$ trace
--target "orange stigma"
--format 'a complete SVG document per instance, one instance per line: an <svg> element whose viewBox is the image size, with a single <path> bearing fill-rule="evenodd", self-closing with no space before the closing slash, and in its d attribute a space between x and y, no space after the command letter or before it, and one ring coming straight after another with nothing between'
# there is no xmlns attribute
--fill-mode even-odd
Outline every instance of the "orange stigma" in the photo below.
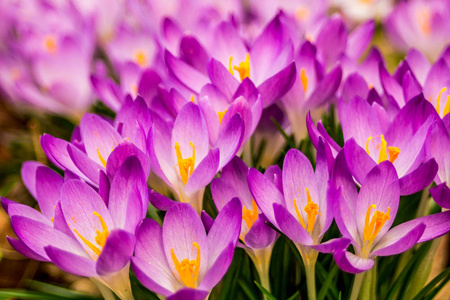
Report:
<svg viewBox="0 0 450 300"><path fill-rule="evenodd" d="M389 160L392 164L397 159L400 153L400 148L391 146L387 147L387 143L384 137L384 135L381 135L380 143L381 144L376 146L377 149L380 148L378 163L388 160L388 154L389 156ZM372 140L373 138L371 135L366 141L366 151L368 155L370 155L369 150L369 144Z"/></svg>
<svg viewBox="0 0 450 300"><path fill-rule="evenodd" d="M246 206L243 206L242 211L242 218L245 222L249 230L251 228L255 221L256 222L258 218L258 208L256 203L254 199L252 199L252 208L251 210L246 208Z"/></svg>
<svg viewBox="0 0 450 300"><path fill-rule="evenodd" d="M368 207L366 214L363 234L364 242L363 252L367 254L374 240L382 228L386 221L390 219L390 206L385 213L377 209L370 220L370 217L372 208L376 210L376 205L373 204Z"/></svg>
<svg viewBox="0 0 450 300"><path fill-rule="evenodd" d="M298 208L296 199L294 199L294 207L298 218L303 228L307 229L307 231L311 234L313 230L315 225L316 217L319 213L319 206L311 200L311 198L310 193L308 188L305 188L307 195L307 203L305 206L304 210L307 214L307 218L306 223L304 221Z"/></svg>
<svg viewBox="0 0 450 300"><path fill-rule="evenodd" d="M143 68L144 67L147 65L147 58L145 52L141 50L136 50L134 54L134 62L139 65L139 66Z"/></svg>
<svg viewBox="0 0 450 300"><path fill-rule="evenodd" d="M46 51L51 54L54 54L58 49L57 43L55 37L51 35L47 35L44 39L43 44Z"/></svg>
<svg viewBox="0 0 450 300"><path fill-rule="evenodd" d="M306 75L306 71L303 67L301 70L301 73L300 78L304 92L306 93L307 89L308 81L308 79Z"/></svg>
<svg viewBox="0 0 450 300"><path fill-rule="evenodd" d="M236 70L239 74L241 82L242 81L246 78L250 78L250 57L247 53L245 61L239 63L239 64L237 67L236 64L233 68L232 63L233 58L234 57L230 56L229 61L229 68L228 68L231 74L234 76L234 71L232 70Z"/></svg>
<svg viewBox="0 0 450 300"><path fill-rule="evenodd" d="M184 184L186 184L188 180L190 175L193 173L195 164L195 147L193 143L189 141L189 143L192 148L193 153L192 156L187 158L183 159L180 148L178 142L175 142L175 148L177 159L180 175Z"/></svg>
<svg viewBox="0 0 450 300"><path fill-rule="evenodd" d="M201 263L200 259L200 250L199 246L195 241L191 244L196 248L197 252L196 256L196 260L190 260L190 261L186 258L180 262L177 258L172 247L171 252L171 256L175 266L175 268L179 275L181 280L186 287L193 288L197 288L197 283L199 274L200 264Z"/></svg>
<svg viewBox="0 0 450 300"><path fill-rule="evenodd" d="M98 256L101 254L101 250L102 250L105 244L109 234L109 231L105 222L102 216L96 212L94 210L93 214L99 218L102 227L102 231L100 232L97 228L96 231L95 242L99 247L95 245L90 241L84 237L75 229L73 230L87 246Z"/></svg>
<svg viewBox="0 0 450 300"><path fill-rule="evenodd" d="M218 118L220 123L222 123L223 118L227 111L227 109L223 110L225 111L219 111L218 114Z"/></svg>

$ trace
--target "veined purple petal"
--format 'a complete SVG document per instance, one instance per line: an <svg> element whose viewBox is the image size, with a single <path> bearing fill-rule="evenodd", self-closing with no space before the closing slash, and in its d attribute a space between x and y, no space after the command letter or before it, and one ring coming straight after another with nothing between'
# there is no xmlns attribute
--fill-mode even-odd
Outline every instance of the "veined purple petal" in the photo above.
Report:
<svg viewBox="0 0 450 300"><path fill-rule="evenodd" d="M203 300L208 296L209 292L209 291L188 288L184 288L180 290L179 290L174 294L171 295L166 298L166 300L183 300L187 299L194 300Z"/></svg>
<svg viewBox="0 0 450 300"><path fill-rule="evenodd" d="M234 251L235 247L235 243L231 242L219 253L217 258L210 264L208 269L201 283L200 284L199 289L210 290L220 281L225 274L232 261Z"/></svg>
<svg viewBox="0 0 450 300"><path fill-rule="evenodd" d="M422 92L422 89L420 85L415 78L411 71L407 71L403 77L402 83L403 91L403 96L406 102L418 95Z"/></svg>
<svg viewBox="0 0 450 300"><path fill-rule="evenodd" d="M421 52L417 50L412 48L408 52L406 59L411 69L422 86L424 85L426 78L431 66L428 60Z"/></svg>
<svg viewBox="0 0 450 300"><path fill-rule="evenodd" d="M36 173L38 168L41 167L45 167L44 165L38 162L34 161L27 161L23 163L21 170L21 174L22 180L28 190L35 199L37 198L36 187Z"/></svg>
<svg viewBox="0 0 450 300"><path fill-rule="evenodd" d="M284 206L284 197L276 186L268 179L256 169L250 168L248 172L247 178L250 190L258 206L264 214L272 224L277 224L273 210L272 204L276 203Z"/></svg>
<svg viewBox="0 0 450 300"><path fill-rule="evenodd" d="M208 74L211 81L227 98L231 99L233 95L236 91L239 85L239 83L237 80L220 62L212 58L209 64L208 69Z"/></svg>
<svg viewBox="0 0 450 300"><path fill-rule="evenodd" d="M58 201L59 201L61 188L64 182L64 180L59 174L47 167L42 166L36 169L36 200L38 201L39 207L43 215L50 219L50 218L54 216L55 206Z"/></svg>
<svg viewBox="0 0 450 300"><path fill-rule="evenodd" d="M173 292L182 286L174 276L174 274L170 268L165 255L162 237L162 229L156 221L149 219L144 219L138 230L135 251L135 256L132 261L133 266L133 270L139 269L137 275L139 279L148 278L141 281L149 288L160 294L167 295L171 292Z"/></svg>
<svg viewBox="0 0 450 300"><path fill-rule="evenodd" d="M95 262L92 260L82 256L72 253L50 245L44 248L48 256L54 264L60 268L65 271L79 276L92 277L98 276L95 269Z"/></svg>
<svg viewBox="0 0 450 300"><path fill-rule="evenodd" d="M351 241L347 238L335 238L323 243L315 245L308 245L308 247L312 248L320 252L325 253L333 253L337 251L342 251L346 249L349 245Z"/></svg>
<svg viewBox="0 0 450 300"><path fill-rule="evenodd" d="M129 262L133 253L136 239L134 235L126 231L118 229L115 229L110 232L107 239L102 251L97 261L96 266L96 270L98 274L102 276L119 271L125 267Z"/></svg>
<svg viewBox="0 0 450 300"><path fill-rule="evenodd" d="M410 230L406 230L401 227L397 230L397 226L388 231L384 237L379 241L372 251L370 255L382 256L386 256L395 255L403 252L409 249L415 245L425 231L426 225L422 223L418 223L414 228L410 228Z"/></svg>
<svg viewBox="0 0 450 300"><path fill-rule="evenodd" d="M340 16L334 15L323 27L320 32L316 40L316 45L318 49L322 54L325 60L326 67L332 67L338 60L338 59L345 50L347 43L347 30Z"/></svg>
<svg viewBox="0 0 450 300"><path fill-rule="evenodd" d="M177 201L175 201L160 194L152 190L149 190L148 194L150 203L156 208L163 211L166 211L172 207Z"/></svg>
<svg viewBox="0 0 450 300"><path fill-rule="evenodd" d="M403 97L403 93L402 88L398 82L393 78L391 76L382 63L380 63L379 66L379 72L382 85L385 92L387 94L393 97L400 107L403 107L405 104L405 100Z"/></svg>
<svg viewBox="0 0 450 300"><path fill-rule="evenodd" d="M239 114L236 114L227 122L226 127L223 127L219 135L218 140L215 146L220 150L220 160L218 169L223 168L235 155L241 145L244 134L245 128L243 120Z"/></svg>
<svg viewBox="0 0 450 300"><path fill-rule="evenodd" d="M437 204L442 207L445 208L449 209L450 207L450 190L448 186L447 187L446 182L444 182L430 189L430 193Z"/></svg>
<svg viewBox="0 0 450 300"><path fill-rule="evenodd" d="M365 259L355 255L347 251L343 250L344 251L337 251L333 253L334 258L337 264L340 268L346 272L350 273L354 273L354 274L363 272L368 270L373 267L374 263L373 259Z"/></svg>
<svg viewBox="0 0 450 300"><path fill-rule="evenodd" d="M282 177L282 172L279 166L277 165L272 165L268 167L265 172L264 175L269 181L277 187L281 194L283 194Z"/></svg>
<svg viewBox="0 0 450 300"><path fill-rule="evenodd" d="M51 221L50 217L45 216L41 213L35 209L27 205L25 205L13 202L13 203L8 204L8 211L7 211L10 217L15 216L20 216L25 217L29 219L37 221L51 227L54 225Z"/></svg>
<svg viewBox="0 0 450 300"><path fill-rule="evenodd" d="M427 99L433 100L437 98L439 92L442 88L447 86L448 79L450 76L450 69L449 67L443 58L441 58L432 65L429 71L424 84L423 91L424 89L424 94Z"/></svg>
<svg viewBox="0 0 450 300"><path fill-rule="evenodd" d="M244 241L245 241L245 245L253 249L261 249L267 247L276 241L277 236L278 238L278 233L266 224L267 219L265 218L263 214L260 214L257 219L252 226L245 236Z"/></svg>
<svg viewBox="0 0 450 300"><path fill-rule="evenodd" d="M99 173L103 168L95 161L90 158L83 152L76 147L71 144L67 144L67 151L70 157L75 165L90 181L96 185L100 184L99 183Z"/></svg>
<svg viewBox="0 0 450 300"><path fill-rule="evenodd" d="M258 91L260 92L262 101L265 108L271 105L278 100L290 90L295 81L296 73L296 69L295 62L293 62L274 75L266 80L258 86Z"/></svg>
<svg viewBox="0 0 450 300"><path fill-rule="evenodd" d="M180 57L186 62L197 70L204 74L207 74L207 65L209 60L209 56L205 50L199 42L192 36L186 36L181 39L180 44Z"/></svg>
<svg viewBox="0 0 450 300"><path fill-rule="evenodd" d="M348 39L346 50L346 54L351 58L355 60L359 59L367 48L372 40L375 29L375 23L373 20L369 20L354 30L349 34Z"/></svg>
<svg viewBox="0 0 450 300"><path fill-rule="evenodd" d="M369 171L377 165L375 161L367 154L365 150L358 145L352 137L351 139L346 142L344 148L345 157L346 159L348 168L350 172L355 178L359 183L362 183Z"/></svg>
<svg viewBox="0 0 450 300"><path fill-rule="evenodd" d="M80 128L86 150L87 155L99 165L103 165L102 160L106 161L113 150L119 144L122 139L117 131L106 121L97 115L91 114L85 114L80 123Z"/></svg>
<svg viewBox="0 0 450 300"><path fill-rule="evenodd" d="M214 223L214 219L210 217L207 212L203 210L201 213L201 219L204 226L207 232L209 232L211 228Z"/></svg>
<svg viewBox="0 0 450 300"><path fill-rule="evenodd" d="M43 261L48 261L48 259L41 256L36 253L32 250L24 243L20 240L18 240L8 236L6 236L7 239L10 244L16 251L25 256L34 260Z"/></svg>
<svg viewBox="0 0 450 300"><path fill-rule="evenodd" d="M164 251L166 258L173 273L177 274L171 252L173 252L179 261L186 259L195 261L198 254L196 247L194 247L193 243L197 243L200 250L200 261L205 262L209 261L208 243L204 227L196 211L187 203L177 203L171 207L165 216L163 226L163 231L162 235L163 239ZM200 283L209 265L204 263L200 264L198 279Z"/></svg>
<svg viewBox="0 0 450 300"><path fill-rule="evenodd" d="M309 245L313 243L313 241L311 237L306 230L306 229L301 226L299 222L284 206L274 203L273 205L274 215L277 223L273 225L275 225L290 239L296 243L304 245Z"/></svg>
<svg viewBox="0 0 450 300"><path fill-rule="evenodd" d="M410 173L400 178L399 185L400 183L400 191L401 195L409 195L417 192L424 189L426 187L432 182L436 175L438 170L438 165L434 159L430 159L421 165Z"/></svg>
<svg viewBox="0 0 450 300"><path fill-rule="evenodd" d="M319 107L323 105L332 98L335 93L339 87L341 82L342 76L342 70L340 66L337 66L333 69L319 82L314 91L309 98L306 104L306 109Z"/></svg>
<svg viewBox="0 0 450 300"><path fill-rule="evenodd" d="M187 181L185 189L186 193L191 193L196 191L204 187L210 183L212 179L219 170L220 156L220 150L216 148L211 150L195 169L194 171Z"/></svg>

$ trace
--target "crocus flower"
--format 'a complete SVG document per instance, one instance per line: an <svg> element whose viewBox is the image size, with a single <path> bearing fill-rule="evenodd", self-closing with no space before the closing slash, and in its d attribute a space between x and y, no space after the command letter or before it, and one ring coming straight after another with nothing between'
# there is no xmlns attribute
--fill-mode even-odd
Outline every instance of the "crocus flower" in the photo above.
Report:
<svg viewBox="0 0 450 300"><path fill-rule="evenodd" d="M355 273L363 272L373 267L375 256L388 256L398 254L409 249L416 244L436 238L450 231L450 212L440 213L415 219L401 224L391 229L393 223L399 207L400 191L400 185L394 166L388 161L383 162L373 168L364 180L358 193L353 180L346 166L345 156L342 150L336 159L333 177L334 182L341 190L340 196L334 207L335 219L340 231L346 239L350 240L356 253L354 254L343 249L334 251L334 257L338 266L346 272Z"/></svg>
<svg viewBox="0 0 450 300"><path fill-rule="evenodd" d="M129 278L129 262L134 249L136 228L147 212L148 200L146 180L138 159L130 156L121 166L110 183L99 188L108 192L108 199L103 199L95 190L85 183L76 179L66 181L53 171L37 163L24 164L24 181L38 200L42 213L24 205L18 204L6 199L1 199L11 218L11 225L20 240L9 239L12 245L21 253L35 259L52 262L65 271L81 276L90 277L105 284L122 299L133 299Z"/></svg>
<svg viewBox="0 0 450 300"><path fill-rule="evenodd" d="M142 99L137 99L133 102L130 98L122 109L117 115L113 125L104 119L94 114L85 114L81 121L79 129L74 132L71 143L45 134L41 137L41 144L44 151L50 160L61 169L70 171L85 180L97 186L99 185L100 175L100 171L106 172L109 178L112 178L120 165L128 156L133 155L138 157L145 171L147 178L150 171L150 163L147 154L147 133L150 127L150 117L149 112L145 103Z"/></svg>
<svg viewBox="0 0 450 300"><path fill-rule="evenodd" d="M238 246L243 247L253 262L259 274L262 284L266 289L270 290L269 278L268 275L271 255L274 244L278 235L271 227L266 224L267 219L261 212L251 194L247 180L248 167L237 155L233 160L223 168L220 178L213 179L211 183L211 192L216 207L219 212L234 198L238 198L242 205L242 221L241 230L239 238L245 245L239 243ZM281 188L281 171L278 166L270 166L265 173L266 177ZM206 218L205 212L202 212L202 220Z"/></svg>
<svg viewBox="0 0 450 300"><path fill-rule="evenodd" d="M239 235L242 213L242 208L238 199L234 199L227 204L219 214L207 235L204 227L197 213L188 203L177 203L170 208L165 216L162 229L158 223L150 219L145 219L139 227L135 251L135 255L132 259L133 270L140 281L149 289L170 299L205 299L211 290L225 274L232 260L234 249Z"/></svg>
<svg viewBox="0 0 450 300"><path fill-rule="evenodd" d="M166 64L176 78L193 91L198 94L203 86L209 83L213 84L230 99L242 81L246 78L250 78L260 93L264 107L271 105L288 91L292 85L295 78L295 66L292 61L293 45L278 14L266 27L253 43L251 47L247 48L237 28L230 22L223 22L218 25L213 34L213 38L209 43L209 47L203 46L193 37L187 35L180 43L180 53L184 54L183 59L175 57L170 52L166 52Z"/></svg>
<svg viewBox="0 0 450 300"><path fill-rule="evenodd" d="M393 0L358 1L360 0L331 0L330 5L338 7L344 16L350 19L355 22L361 22L372 19L382 19L390 13L393 7Z"/></svg>
<svg viewBox="0 0 450 300"><path fill-rule="evenodd" d="M155 121L149 135L149 147L152 169L173 191L175 196L182 202L189 202L200 214L202 207L202 203L204 187L210 182L217 172L233 158L240 146L244 130L242 120L239 114L235 114L219 134L218 139L212 150L209 145L209 135L205 119L199 107L190 102L183 106L172 126L162 121Z"/></svg>
<svg viewBox="0 0 450 300"><path fill-rule="evenodd" d="M308 294L310 298L315 297L315 264L317 259L318 251L330 253L346 245L347 241L342 239L331 240L321 244L323 236L331 224L333 217L333 203L337 194L329 181L332 168L333 160L326 144L320 140L318 149L316 170L315 173L308 159L299 151L295 149L289 150L284 160L282 174L282 191L267 178L255 169L249 169L247 177L250 190L258 206L270 222L294 242L302 257L307 274Z"/></svg>
<svg viewBox="0 0 450 300"><path fill-rule="evenodd" d="M391 38L393 44L398 46L400 49L405 50L412 47L419 50L432 60L435 60L444 47L450 40L449 28L450 24L446 21L449 12L449 8L446 1L436 0L429 1L419 0L403 2L398 3L385 22L387 33Z"/></svg>

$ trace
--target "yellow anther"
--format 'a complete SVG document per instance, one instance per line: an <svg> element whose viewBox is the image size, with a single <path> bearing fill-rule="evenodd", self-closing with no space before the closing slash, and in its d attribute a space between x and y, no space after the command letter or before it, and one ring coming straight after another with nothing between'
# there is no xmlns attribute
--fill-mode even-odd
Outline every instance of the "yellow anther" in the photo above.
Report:
<svg viewBox="0 0 450 300"><path fill-rule="evenodd" d="M132 85L131 83L131 91L135 94L139 93L138 92L138 88L137 84L133 83Z"/></svg>
<svg viewBox="0 0 450 300"><path fill-rule="evenodd" d="M147 58L145 53L141 50L136 50L134 54L134 62L140 66L141 67L145 67L147 64Z"/></svg>
<svg viewBox="0 0 450 300"><path fill-rule="evenodd" d="M389 148L388 146L389 160L392 164L396 160L400 153L400 148L396 147L394 147L390 146Z"/></svg>
<svg viewBox="0 0 450 300"><path fill-rule="evenodd" d="M249 79L250 77L250 57L247 53L245 61L239 63L239 64L237 67L236 64L233 68L232 63L233 58L234 57L230 56L229 61L229 69L230 73L234 76L234 71L232 70L236 70L239 74L240 78L241 81L248 77Z"/></svg>
<svg viewBox="0 0 450 300"><path fill-rule="evenodd" d="M363 233L364 243L363 252L368 253L369 250L373 242L382 228L386 221L390 219L390 206L385 213L378 210L374 212L372 218L370 218L372 208L377 209L375 204L369 206L366 213L364 229Z"/></svg>
<svg viewBox="0 0 450 300"><path fill-rule="evenodd" d="M304 209L304 210L307 214L307 226L308 224L307 230L308 232L312 232L315 224L315 219L319 212L319 206L311 200L311 198L310 193L308 188L305 188L307 195L307 203Z"/></svg>
<svg viewBox="0 0 450 300"><path fill-rule="evenodd" d="M374 137L370 136L369 137L366 141L366 152L369 156L370 155L369 152L369 143L373 138Z"/></svg>
<svg viewBox="0 0 450 300"><path fill-rule="evenodd" d="M387 143L385 139L384 140L384 135L381 135L381 145L379 155L378 163L380 163L386 160L387 160Z"/></svg>
<svg viewBox="0 0 450 300"><path fill-rule="evenodd" d="M306 75L306 71L303 67L301 70L301 73L300 78L304 92L306 93L307 89L308 81L308 79Z"/></svg>
<svg viewBox="0 0 450 300"><path fill-rule="evenodd" d="M445 87L441 89L438 95L436 102L436 110L439 115L440 113L440 102L442 93L446 91L448 89Z"/></svg>
<svg viewBox="0 0 450 300"><path fill-rule="evenodd" d="M100 152L98 147L97 149L97 153L99 158L101 162L104 167L105 168L106 168L107 162L103 157Z"/></svg>
<svg viewBox="0 0 450 300"><path fill-rule="evenodd" d="M446 116L450 111L450 95L448 95L447 98L446 104L444 108L444 111L442 117Z"/></svg>
<svg viewBox="0 0 450 300"><path fill-rule="evenodd" d="M187 288L188 287L193 288L197 288L197 283L198 279L201 260L200 253L200 248L197 242L193 242L193 247L197 249L196 260L190 260L190 261L186 258L180 262L177 258L172 247L171 252L171 256L175 266L175 268L179 275L181 280Z"/></svg>
<svg viewBox="0 0 450 300"><path fill-rule="evenodd" d="M178 142L175 142L175 148L177 159L180 175L184 184L186 184L188 180L190 175L193 173L195 164L195 147L193 143L189 141L189 143L192 148L193 152L192 156L187 158L183 159L180 148Z"/></svg>
<svg viewBox="0 0 450 300"><path fill-rule="evenodd" d="M99 218L102 227L102 231L101 232L97 229L96 228L96 233L95 240L96 244L101 247L101 249L93 244L92 242L83 237L75 228L74 231L87 246L98 256L101 254L101 250L102 250L105 244L109 234L109 231L105 222L102 216L96 212L94 210L93 214Z"/></svg>
<svg viewBox="0 0 450 300"><path fill-rule="evenodd" d="M306 229L306 225L302 217L297 205L295 197L293 201L295 210L300 223L302 227Z"/></svg>
<svg viewBox="0 0 450 300"><path fill-rule="evenodd" d="M249 230L253 225L255 221L256 222L258 218L258 208L256 203L254 199L252 199L252 208L251 210L246 208L246 206L243 206L242 211L242 218L245 222Z"/></svg>
<svg viewBox="0 0 450 300"><path fill-rule="evenodd" d="M54 224L54 217L51 217L51 220Z"/></svg>
<svg viewBox="0 0 450 300"><path fill-rule="evenodd" d="M227 109L225 109L225 110L221 112L220 110L218 113L218 118L220 123L222 123L223 118L227 111Z"/></svg>
<svg viewBox="0 0 450 300"><path fill-rule="evenodd" d="M195 103L195 98L194 94L191 94L190 99L191 102L194 103Z"/></svg>
<svg viewBox="0 0 450 300"><path fill-rule="evenodd" d="M44 39L44 40L43 44L46 51L51 54L55 53L58 49L57 43L55 37L51 35L47 35Z"/></svg>

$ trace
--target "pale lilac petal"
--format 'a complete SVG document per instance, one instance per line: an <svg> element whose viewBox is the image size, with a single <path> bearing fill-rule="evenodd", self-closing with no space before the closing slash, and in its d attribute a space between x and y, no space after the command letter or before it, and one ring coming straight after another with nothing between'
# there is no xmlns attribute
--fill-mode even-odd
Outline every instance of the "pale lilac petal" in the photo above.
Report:
<svg viewBox="0 0 450 300"><path fill-rule="evenodd" d="M313 241L311 237L306 230L306 229L301 226L299 222L292 214L288 212L286 208L281 205L274 203L273 207L275 218L277 223L273 225L275 225L290 239L294 242L300 244L305 245L309 245L313 243Z"/></svg>
<svg viewBox="0 0 450 300"><path fill-rule="evenodd" d="M372 255L379 256L386 256L395 255L403 252L409 249L415 245L425 231L426 225L422 223L418 223L414 228L407 230L403 227L397 228L397 226L387 232L387 234L379 241L371 252Z"/></svg>
<svg viewBox="0 0 450 300"><path fill-rule="evenodd" d="M231 242L219 253L217 258L213 262L213 263L209 265L209 268L199 286L199 289L210 290L220 281L225 274L232 261L235 247L235 243Z"/></svg>
<svg viewBox="0 0 450 300"><path fill-rule="evenodd" d="M97 276L95 268L95 262L92 260L73 253L58 248L50 245L44 248L48 256L54 264L64 271L80 276L89 277L93 277Z"/></svg>
<svg viewBox="0 0 450 300"><path fill-rule="evenodd" d="M340 268L346 272L350 273L354 273L354 274L363 272L368 270L373 267L374 263L373 259L365 259L355 255L347 251L343 250L344 251L338 251L334 252L333 256L337 264Z"/></svg>
<svg viewBox="0 0 450 300"><path fill-rule="evenodd" d="M170 295L175 292L171 281L176 281L172 274L170 270L169 270L171 278L169 279L160 273L161 271L153 265L136 256L131 258L132 268L137 278L144 286L153 291L165 297Z"/></svg>

